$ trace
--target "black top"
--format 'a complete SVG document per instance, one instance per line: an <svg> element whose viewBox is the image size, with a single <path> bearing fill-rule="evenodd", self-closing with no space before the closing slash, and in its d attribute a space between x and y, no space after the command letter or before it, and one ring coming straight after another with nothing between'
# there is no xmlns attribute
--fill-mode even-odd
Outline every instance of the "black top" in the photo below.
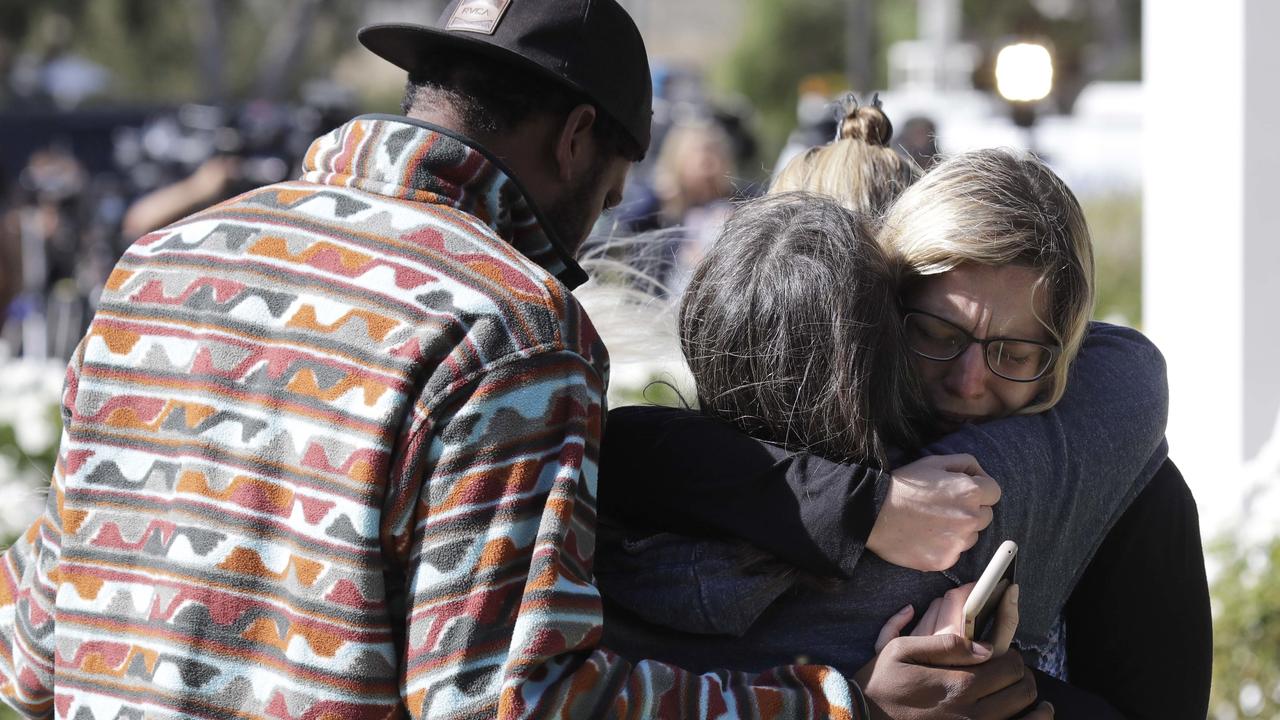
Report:
<svg viewBox="0 0 1280 720"><path fill-rule="evenodd" d="M601 453L602 479L598 491L599 513L625 526L704 537L740 538L814 575L847 578L856 567L888 486L889 476L876 468L828 461L809 455L790 453L774 445L754 440L718 419L685 410L651 407L625 407L611 410Z"/></svg>

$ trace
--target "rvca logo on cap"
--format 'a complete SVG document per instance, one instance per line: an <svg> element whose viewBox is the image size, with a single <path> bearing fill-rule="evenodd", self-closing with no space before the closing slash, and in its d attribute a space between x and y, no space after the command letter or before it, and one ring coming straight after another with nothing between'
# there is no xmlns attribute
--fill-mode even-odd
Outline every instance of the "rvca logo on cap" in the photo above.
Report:
<svg viewBox="0 0 1280 720"><path fill-rule="evenodd" d="M511 0L466 0L458 5L445 26L445 30L459 30L493 35Z"/></svg>

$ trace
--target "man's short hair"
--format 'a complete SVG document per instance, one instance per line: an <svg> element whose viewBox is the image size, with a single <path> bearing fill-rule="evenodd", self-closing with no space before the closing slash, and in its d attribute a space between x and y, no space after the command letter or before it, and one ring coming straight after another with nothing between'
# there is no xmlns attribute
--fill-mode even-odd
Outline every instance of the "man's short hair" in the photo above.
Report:
<svg viewBox="0 0 1280 720"><path fill-rule="evenodd" d="M644 150L625 130L621 124L583 94L538 73L506 62L481 55L451 51L425 54L415 71L410 73L402 103L402 112L407 114L416 109L444 102L458 115L466 130L477 133L498 134L509 131L526 118L537 113L566 113L579 104L592 104L597 110L593 133L600 145L629 160L637 161L643 158Z"/></svg>

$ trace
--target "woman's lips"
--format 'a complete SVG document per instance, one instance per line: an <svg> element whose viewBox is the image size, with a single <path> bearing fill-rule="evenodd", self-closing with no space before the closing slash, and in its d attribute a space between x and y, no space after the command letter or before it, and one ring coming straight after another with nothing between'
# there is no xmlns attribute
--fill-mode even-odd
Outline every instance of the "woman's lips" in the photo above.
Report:
<svg viewBox="0 0 1280 720"><path fill-rule="evenodd" d="M939 410L936 414L938 418L948 425L954 426L953 429L964 425L983 421L985 418L980 416L950 413Z"/></svg>

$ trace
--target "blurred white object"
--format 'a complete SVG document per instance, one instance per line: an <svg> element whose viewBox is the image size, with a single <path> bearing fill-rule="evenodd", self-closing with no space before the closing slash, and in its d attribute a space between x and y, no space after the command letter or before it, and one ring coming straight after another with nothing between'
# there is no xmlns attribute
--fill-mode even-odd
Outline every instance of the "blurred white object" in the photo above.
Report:
<svg viewBox="0 0 1280 720"><path fill-rule="evenodd" d="M1243 544L1260 545L1275 537L1280 524L1280 414L1276 420L1276 430L1255 458L1246 463L1243 475L1245 489L1240 510L1242 521L1235 525Z"/></svg>
<svg viewBox="0 0 1280 720"><path fill-rule="evenodd" d="M1147 154L1143 192L1143 328L1167 358L1170 393L1169 443L1171 455L1180 466L1199 504L1202 529L1206 537L1250 523L1269 524L1273 536L1280 516L1276 503L1277 461L1274 457L1280 404L1280 338L1275 317L1280 304L1280 244L1275 233L1280 226L1280 144L1274 141L1280 109L1280 87L1274 75L1280 64L1280 45L1273 36L1280 23L1280 4L1270 0L1221 0L1208 12L1193 12L1202 6L1188 2L1148 2L1143 5L1143 60Z"/></svg>
<svg viewBox="0 0 1280 720"><path fill-rule="evenodd" d="M0 426L12 428L15 445L0 448L0 536L11 537L26 528L41 512L52 468L44 466L46 458L56 450L60 437L58 409L66 366L60 361L38 361L27 359L0 359Z"/></svg>
<svg viewBox="0 0 1280 720"><path fill-rule="evenodd" d="M1035 102L1046 98L1052 90L1054 72L1052 58L1047 48L1042 45L1034 43L1016 43L1002 48L997 56L995 70L998 91L1002 97L1011 102Z"/></svg>

